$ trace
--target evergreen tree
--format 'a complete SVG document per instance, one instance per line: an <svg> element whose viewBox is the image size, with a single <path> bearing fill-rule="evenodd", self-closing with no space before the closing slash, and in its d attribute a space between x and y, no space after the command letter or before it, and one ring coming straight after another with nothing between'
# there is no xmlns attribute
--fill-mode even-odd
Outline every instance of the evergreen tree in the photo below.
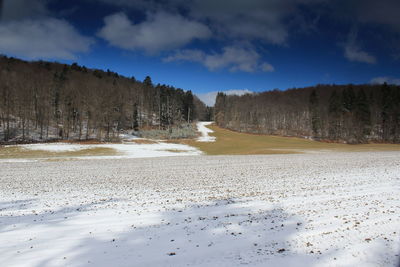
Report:
<svg viewBox="0 0 400 267"><path fill-rule="evenodd" d="M345 112L352 112L354 107L356 97L354 91L353 86L351 84L342 91L342 99L343 107Z"/></svg>
<svg viewBox="0 0 400 267"><path fill-rule="evenodd" d="M329 101L329 111L328 109L329 115L329 135L333 140L337 140L340 136L340 124L341 120L340 116L342 104L341 106L341 100L336 90L334 90L331 95Z"/></svg>
<svg viewBox="0 0 400 267"><path fill-rule="evenodd" d="M187 91L185 94L184 102L185 104L185 112L184 110L185 119L186 119L188 123L192 121L195 113L193 98L192 92L191 91Z"/></svg>
<svg viewBox="0 0 400 267"><path fill-rule="evenodd" d="M150 76L146 76L143 82L143 84L147 87L153 87L153 84Z"/></svg>
<svg viewBox="0 0 400 267"><path fill-rule="evenodd" d="M370 134L371 128L371 115L370 106L365 92L364 89L360 89L357 95L356 101L355 112L356 122L358 126L357 137L358 141L364 141L366 136Z"/></svg>
<svg viewBox="0 0 400 267"><path fill-rule="evenodd" d="M319 102L319 98L315 89L314 89L311 94L309 100L310 105L309 106L311 117L311 124L314 137L315 136L319 136L320 128L320 119Z"/></svg>
<svg viewBox="0 0 400 267"><path fill-rule="evenodd" d="M382 134L382 139L386 141L388 141L390 137L391 113L392 100L391 97L391 92L390 88L386 82L382 85L381 89L382 93L380 94L382 95L381 100L381 116L382 120L381 124Z"/></svg>

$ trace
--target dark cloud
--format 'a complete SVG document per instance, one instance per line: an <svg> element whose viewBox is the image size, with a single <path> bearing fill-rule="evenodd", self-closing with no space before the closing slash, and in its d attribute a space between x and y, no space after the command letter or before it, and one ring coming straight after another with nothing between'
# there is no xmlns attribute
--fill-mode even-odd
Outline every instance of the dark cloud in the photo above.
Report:
<svg viewBox="0 0 400 267"><path fill-rule="evenodd" d="M360 22L365 23L380 24L378 25L389 26L393 30L400 32L400 1L396 0L385 0L381 1L371 0L358 0L357 3L357 11L356 9L358 19Z"/></svg>
<svg viewBox="0 0 400 267"><path fill-rule="evenodd" d="M269 43L278 44L282 44L286 42L288 35L288 30L285 21L286 16L293 12L294 6L285 4L285 1L275 0L270 1L256 0L248 0L244 5L243 1L237 0L229 1L228 5L226 1L216 0L195 0L192 6L191 15L199 19L204 19L208 21L218 33L222 34L229 38L256 39L262 40Z"/></svg>
<svg viewBox="0 0 400 267"><path fill-rule="evenodd" d="M45 16L49 14L49 10L47 8L48 0L3 0L2 3L3 3L1 11L1 15L0 17L2 21L19 20L29 18L37 18Z"/></svg>

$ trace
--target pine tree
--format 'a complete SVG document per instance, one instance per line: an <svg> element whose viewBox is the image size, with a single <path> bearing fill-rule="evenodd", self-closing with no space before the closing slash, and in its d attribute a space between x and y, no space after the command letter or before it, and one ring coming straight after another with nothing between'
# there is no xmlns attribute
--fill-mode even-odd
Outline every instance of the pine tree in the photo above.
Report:
<svg viewBox="0 0 400 267"><path fill-rule="evenodd" d="M348 112L352 112L354 107L356 97L354 91L354 90L352 85L350 85L342 91L342 103L345 111Z"/></svg>
<svg viewBox="0 0 400 267"><path fill-rule="evenodd" d="M370 106L365 92L362 88L358 93L357 95L355 108L355 112L356 122L358 126L357 135L357 141L364 141L366 136L370 134L371 128L371 115Z"/></svg>
<svg viewBox="0 0 400 267"><path fill-rule="evenodd" d="M188 123L192 121L194 116L195 112L194 108L193 95L191 91L187 91L185 94L185 100L184 98L185 106L185 112L184 110L185 119L186 119Z"/></svg>
<svg viewBox="0 0 400 267"><path fill-rule="evenodd" d="M147 87L153 87L153 84L150 76L146 76L143 82L143 84Z"/></svg>
<svg viewBox="0 0 400 267"><path fill-rule="evenodd" d="M340 136L340 124L341 120L340 115L342 105L341 104L341 100L336 90L334 90L331 95L330 99L329 100L329 135L333 140L337 140Z"/></svg>
<svg viewBox="0 0 400 267"><path fill-rule="evenodd" d="M320 126L319 103L319 97L317 94L316 90L314 89L311 94L309 100L309 109L311 116L311 124L314 137L315 136L319 136L320 129L321 125Z"/></svg>
<svg viewBox="0 0 400 267"><path fill-rule="evenodd" d="M381 102L381 116L382 120L381 124L382 134L382 139L386 141L388 141L390 137L390 127L391 123L390 121L391 113L390 115L392 101L391 96L391 92L390 88L386 82L382 85L381 92L382 97Z"/></svg>

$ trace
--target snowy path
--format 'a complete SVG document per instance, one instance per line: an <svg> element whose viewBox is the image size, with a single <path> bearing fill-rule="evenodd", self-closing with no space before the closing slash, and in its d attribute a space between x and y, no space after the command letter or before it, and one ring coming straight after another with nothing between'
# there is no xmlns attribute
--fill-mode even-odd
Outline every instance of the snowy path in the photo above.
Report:
<svg viewBox="0 0 400 267"><path fill-rule="evenodd" d="M399 234L400 216L400 152L378 152L374 153L343 153L295 155L220 156L168 158L12 163L0 163L0 261L2 266L236 266L240 265L257 266L395 266L400 249Z"/></svg>
<svg viewBox="0 0 400 267"><path fill-rule="evenodd" d="M213 133L214 131L206 127L208 125L210 125L214 122L198 122L197 125L198 130L201 134L201 136L196 140L199 142L215 142L216 138L217 137L209 136L209 133Z"/></svg>

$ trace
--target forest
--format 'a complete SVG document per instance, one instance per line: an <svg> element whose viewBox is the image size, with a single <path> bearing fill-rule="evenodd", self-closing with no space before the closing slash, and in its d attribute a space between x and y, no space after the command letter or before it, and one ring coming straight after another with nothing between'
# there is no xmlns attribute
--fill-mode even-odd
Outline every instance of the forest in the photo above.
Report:
<svg viewBox="0 0 400 267"><path fill-rule="evenodd" d="M3 142L13 141L26 142L33 140L66 139L94 139L110 141L117 136L119 132L128 130L137 131L141 129L167 129L204 118L206 111L206 106L191 92L165 85L153 84L151 79L148 75L143 82L137 80L133 77L127 78L109 70L105 71L94 69L89 69L76 63L71 65L41 61L29 62L10 57L0 56L0 136Z"/></svg>
<svg viewBox="0 0 400 267"><path fill-rule="evenodd" d="M358 143L377 142L400 143L400 86L386 84L380 85L320 85L299 89L291 89L284 91L276 90L253 94L247 94L242 96L226 95L222 93L218 93L214 109L215 121L218 126L242 132L300 137L323 141L330 141L348 143Z"/></svg>

